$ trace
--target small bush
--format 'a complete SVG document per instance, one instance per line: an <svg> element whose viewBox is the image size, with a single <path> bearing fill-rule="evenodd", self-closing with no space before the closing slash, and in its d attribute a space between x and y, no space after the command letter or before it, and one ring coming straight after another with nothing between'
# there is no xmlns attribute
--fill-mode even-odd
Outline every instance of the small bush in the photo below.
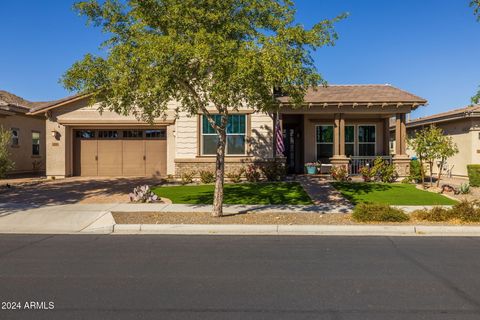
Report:
<svg viewBox="0 0 480 320"><path fill-rule="evenodd" d="M472 165L467 165L467 168L470 186L476 187L480 187L480 164L470 164Z"/></svg>
<svg viewBox="0 0 480 320"><path fill-rule="evenodd" d="M411 160L410 165L409 179L414 182L417 183L421 182L422 178L422 171L423 169L419 160Z"/></svg>
<svg viewBox="0 0 480 320"><path fill-rule="evenodd" d="M370 168L371 174L375 179L376 181L380 181L385 183L389 183L393 182L397 179L398 175L393 164L390 164L380 157L377 157L374 161L374 163L371 169Z"/></svg>
<svg viewBox="0 0 480 320"><path fill-rule="evenodd" d="M142 185L144 186L139 186L135 188L134 188L133 192L129 194L130 201L133 202L150 203L157 202L159 199L157 195L151 191L150 187L147 185Z"/></svg>
<svg viewBox="0 0 480 320"><path fill-rule="evenodd" d="M244 172L244 169L242 168L236 170L232 170L226 173L226 177L232 182L234 183L238 183L241 182L241 179Z"/></svg>
<svg viewBox="0 0 480 320"><path fill-rule="evenodd" d="M199 174L200 174L200 179L202 183L207 184L213 183L215 180L215 175L213 172L205 170L201 170Z"/></svg>
<svg viewBox="0 0 480 320"><path fill-rule="evenodd" d="M259 171L257 166L253 164L249 164L245 170L245 177L248 182L256 182L260 181L261 175L261 174Z"/></svg>
<svg viewBox="0 0 480 320"><path fill-rule="evenodd" d="M399 209L393 208L385 204L371 204L363 203L356 206L353 212L352 216L356 221L363 222L403 222L409 220L409 216Z"/></svg>
<svg viewBox="0 0 480 320"><path fill-rule="evenodd" d="M268 181L279 181L284 179L286 175L286 169L285 164L277 161L271 161L263 163L259 166L261 172L265 177Z"/></svg>
<svg viewBox="0 0 480 320"><path fill-rule="evenodd" d="M470 184L467 182L463 183L462 183L459 188L459 192L462 194L466 194L470 193Z"/></svg>
<svg viewBox="0 0 480 320"><path fill-rule="evenodd" d="M478 201L474 201L468 202L470 201L463 200L463 201L453 206L452 211L454 211L456 216L465 222L480 222L480 212L479 203Z"/></svg>
<svg viewBox="0 0 480 320"><path fill-rule="evenodd" d="M332 167L331 172L330 171L332 178L336 181L348 181L349 177L347 169L345 166L341 166L335 167L336 166Z"/></svg>
<svg viewBox="0 0 480 320"><path fill-rule="evenodd" d="M194 177L196 173L195 171L186 171L181 174L181 182L183 185L188 184L193 182Z"/></svg>
<svg viewBox="0 0 480 320"><path fill-rule="evenodd" d="M426 209L421 210L417 210L412 213L412 216L419 220L429 221L433 221L438 222L451 220L455 218L455 214L453 210L445 208L439 207L435 207L430 210Z"/></svg>
<svg viewBox="0 0 480 320"><path fill-rule="evenodd" d="M9 149L11 141L11 135L10 131L2 129L4 128L0 126L0 178L4 178L8 172L14 168L14 163L10 158Z"/></svg>

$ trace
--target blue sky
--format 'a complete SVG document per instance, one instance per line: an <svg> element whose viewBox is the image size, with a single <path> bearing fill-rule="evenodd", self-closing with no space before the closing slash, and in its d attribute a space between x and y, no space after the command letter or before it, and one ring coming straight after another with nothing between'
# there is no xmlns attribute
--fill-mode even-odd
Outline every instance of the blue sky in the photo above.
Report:
<svg viewBox="0 0 480 320"><path fill-rule="evenodd" d="M335 46L318 50L314 56L319 71L330 84L356 84L389 83L426 98L430 103L414 112L415 117L431 114L468 105L480 81L480 23L476 22L466 0L297 0L297 21L308 27L319 20L333 17L343 12L350 12L349 18L336 24L340 38ZM103 37L99 30L85 26L85 20L71 10L73 2L68 0L16 1L1 0L0 4L2 44L0 48L0 89L6 90L33 101L55 100L70 94L58 82L61 75L72 63L88 52L96 53Z"/></svg>

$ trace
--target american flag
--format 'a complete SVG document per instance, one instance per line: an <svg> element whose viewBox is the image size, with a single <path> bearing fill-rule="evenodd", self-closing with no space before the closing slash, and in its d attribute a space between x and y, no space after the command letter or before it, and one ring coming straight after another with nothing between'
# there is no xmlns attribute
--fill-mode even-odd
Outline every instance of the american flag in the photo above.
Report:
<svg viewBox="0 0 480 320"><path fill-rule="evenodd" d="M276 141L276 153L278 156L282 155L282 157L285 150L283 138L283 134L281 129L280 120L280 119L277 113L275 129Z"/></svg>

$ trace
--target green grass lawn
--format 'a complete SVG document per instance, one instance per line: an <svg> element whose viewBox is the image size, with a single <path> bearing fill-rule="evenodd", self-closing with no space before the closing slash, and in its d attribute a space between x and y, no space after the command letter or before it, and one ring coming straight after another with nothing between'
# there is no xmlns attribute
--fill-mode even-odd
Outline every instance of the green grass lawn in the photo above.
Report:
<svg viewBox="0 0 480 320"><path fill-rule="evenodd" d="M310 198L299 184L294 182L275 182L271 183L253 183L231 184L225 184L224 193L224 204L261 204L265 205L270 204L307 205L312 203ZM152 189L158 196L170 199L173 203L186 204L213 204L213 199L214 185L197 185L193 186L163 186Z"/></svg>
<svg viewBox="0 0 480 320"><path fill-rule="evenodd" d="M439 194L417 189L414 185L408 184L378 183L334 182L331 184L342 193L342 195L354 204L361 203L379 203L391 205L452 205L458 202Z"/></svg>

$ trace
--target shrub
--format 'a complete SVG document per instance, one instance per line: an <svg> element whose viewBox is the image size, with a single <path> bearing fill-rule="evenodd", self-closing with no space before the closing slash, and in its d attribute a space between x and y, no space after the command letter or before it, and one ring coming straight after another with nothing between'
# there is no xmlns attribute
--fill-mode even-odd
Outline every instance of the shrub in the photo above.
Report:
<svg viewBox="0 0 480 320"><path fill-rule="evenodd" d="M11 141L11 135L10 131L4 130L3 127L0 127L0 178L4 178L8 171L12 170L14 167L14 162L10 159L9 148Z"/></svg>
<svg viewBox="0 0 480 320"><path fill-rule="evenodd" d="M374 161L374 163L371 169L370 168L371 174L375 179L376 181L380 181L386 183L394 182L397 179L398 175L393 164L390 164L380 157L377 157Z"/></svg>
<svg viewBox="0 0 480 320"><path fill-rule="evenodd" d="M200 176L200 179L202 183L207 184L213 183L215 180L215 174L211 171L203 170L199 172Z"/></svg>
<svg viewBox="0 0 480 320"><path fill-rule="evenodd" d="M467 182L465 182L461 184L459 188L459 192L462 194L466 194L470 193L470 184Z"/></svg>
<svg viewBox="0 0 480 320"><path fill-rule="evenodd" d="M258 167L257 166L253 164L249 164L245 170L245 177L248 182L257 182L259 181L261 177L261 173L258 171Z"/></svg>
<svg viewBox="0 0 480 320"><path fill-rule="evenodd" d="M195 171L186 171L181 174L181 182L183 185L188 184L193 182L194 177L196 173Z"/></svg>
<svg viewBox="0 0 480 320"><path fill-rule="evenodd" d="M243 168L239 168L241 169L233 170L232 170L226 173L226 177L232 182L235 183L239 183L241 180L244 170Z"/></svg>
<svg viewBox="0 0 480 320"><path fill-rule="evenodd" d="M393 208L385 204L373 204L363 203L356 206L353 212L352 216L356 221L363 222L401 222L409 220L409 216L399 209Z"/></svg>
<svg viewBox="0 0 480 320"><path fill-rule="evenodd" d="M410 164L410 168L409 177L410 181L412 181L416 183L420 183L422 179L422 169L424 172L424 168L422 168L420 161L415 159L416 160L411 160Z"/></svg>
<svg viewBox="0 0 480 320"><path fill-rule="evenodd" d="M341 166L335 167L334 165L331 170L331 174L332 178L336 181L348 181L349 177L347 169L345 166Z"/></svg>
<svg viewBox="0 0 480 320"><path fill-rule="evenodd" d="M480 164L470 164L472 165L467 165L467 168L470 186L479 187L480 187Z"/></svg>
<svg viewBox="0 0 480 320"><path fill-rule="evenodd" d="M268 162L262 163L259 167L262 173L268 181L279 181L284 179L286 175L286 169L285 164L277 161L270 161Z"/></svg>
<svg viewBox="0 0 480 320"><path fill-rule="evenodd" d="M359 171L362 176L364 182L368 182L372 181L373 176L374 178L373 172L369 166L362 166Z"/></svg>
<svg viewBox="0 0 480 320"><path fill-rule="evenodd" d="M479 202L477 201L470 201L463 200L463 201L453 206L452 211L454 211L456 216L465 222L480 222L480 213Z"/></svg>
<svg viewBox="0 0 480 320"><path fill-rule="evenodd" d="M455 212L453 210L445 208L439 207L435 207L431 209L429 209L417 210L412 213L412 216L419 220L430 221L440 222L441 221L447 221L456 218L455 216Z"/></svg>
<svg viewBox="0 0 480 320"><path fill-rule="evenodd" d="M153 193L148 185L142 185L144 186L139 186L135 188L134 188L133 192L129 194L130 201L133 202L149 203L158 201L159 199L157 195Z"/></svg>

